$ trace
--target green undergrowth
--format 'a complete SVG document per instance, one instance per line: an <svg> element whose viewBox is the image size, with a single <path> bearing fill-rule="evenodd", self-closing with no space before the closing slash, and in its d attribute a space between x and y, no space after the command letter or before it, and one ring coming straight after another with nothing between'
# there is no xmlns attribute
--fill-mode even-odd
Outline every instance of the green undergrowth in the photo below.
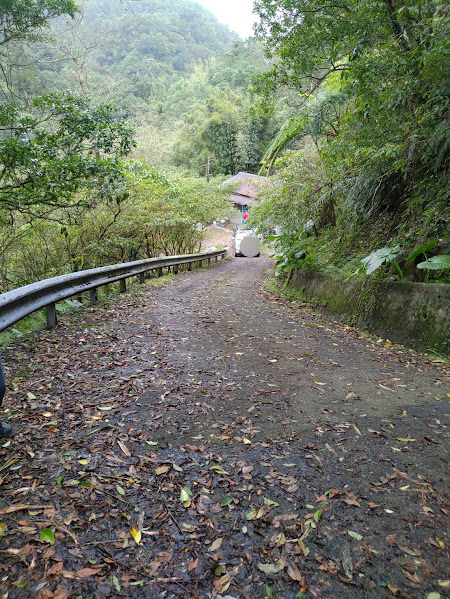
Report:
<svg viewBox="0 0 450 599"><path fill-rule="evenodd" d="M450 244L450 236L441 229L434 232L434 237L416 225L408 227L408 223L403 223L394 229L387 218L380 218L376 225L370 227L366 224L350 225L346 228L342 227L326 227L320 230L318 235L300 239L297 247L306 253L297 261L290 260L286 265L285 272L292 266L347 278L353 276L361 267L361 261L373 252L381 248L391 248L398 247L397 261L402 272L402 279L394 263L386 263L369 276L374 279L383 280L400 280L436 283L450 283L449 270L437 270L428 272L418 269L413 261L408 262L407 258L421 244L435 238L438 247L433 253L448 253ZM423 254L416 262L425 261ZM364 278L365 274L357 274Z"/></svg>

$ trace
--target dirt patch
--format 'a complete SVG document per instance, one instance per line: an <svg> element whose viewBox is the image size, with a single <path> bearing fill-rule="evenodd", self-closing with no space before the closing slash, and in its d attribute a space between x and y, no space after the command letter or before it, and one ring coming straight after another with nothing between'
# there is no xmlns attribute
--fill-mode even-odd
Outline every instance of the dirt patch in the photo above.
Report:
<svg viewBox="0 0 450 599"><path fill-rule="evenodd" d="M219 227L214 225L210 225L206 231L204 240L202 244L203 249L213 249L219 247L231 247L232 243L232 235L234 227L230 226L224 227Z"/></svg>
<svg viewBox="0 0 450 599"><path fill-rule="evenodd" d="M267 294L262 285L268 258L239 259L181 275L160 290L145 287L67 318L54 331L37 334L13 345L4 355L10 389L5 405L18 434L0 450L1 501L0 506L0 579L9 597L241 597L281 597L368 598L445 596L448 591L448 514L447 479L448 388L443 368L407 350L376 342L354 329L331 322L310 309Z"/></svg>

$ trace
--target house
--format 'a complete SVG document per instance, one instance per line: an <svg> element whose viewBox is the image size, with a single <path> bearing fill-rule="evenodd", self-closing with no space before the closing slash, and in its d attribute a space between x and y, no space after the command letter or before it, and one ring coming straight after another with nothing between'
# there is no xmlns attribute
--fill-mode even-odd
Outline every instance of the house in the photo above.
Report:
<svg viewBox="0 0 450 599"><path fill-rule="evenodd" d="M250 208L258 203L258 194L268 188L272 184L268 178L262 176L241 172L225 181L223 185L233 185L234 187L231 200L236 208L243 214L245 213L246 209L252 210Z"/></svg>

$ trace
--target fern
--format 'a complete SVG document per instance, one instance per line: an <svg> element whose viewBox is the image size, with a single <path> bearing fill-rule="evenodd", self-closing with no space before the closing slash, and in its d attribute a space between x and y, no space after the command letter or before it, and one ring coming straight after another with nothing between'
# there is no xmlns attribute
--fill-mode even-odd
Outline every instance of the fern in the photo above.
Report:
<svg viewBox="0 0 450 599"><path fill-rule="evenodd" d="M315 138L331 130L333 135L336 134L339 115L339 108L347 101L347 96L344 92L331 94L328 92L323 92L308 101L310 102L303 107L302 111L297 115L287 120L282 126L277 136L272 143L263 157L262 164L259 174L266 172L270 174L276 159L281 151L294 141L311 134Z"/></svg>

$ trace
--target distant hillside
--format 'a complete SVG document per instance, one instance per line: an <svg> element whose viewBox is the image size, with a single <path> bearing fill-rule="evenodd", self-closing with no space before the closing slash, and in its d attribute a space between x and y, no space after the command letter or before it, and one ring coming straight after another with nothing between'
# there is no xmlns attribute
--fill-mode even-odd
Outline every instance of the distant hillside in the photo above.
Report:
<svg viewBox="0 0 450 599"><path fill-rule="evenodd" d="M131 112L142 110L147 102L164 98L169 86L184 76L192 73L199 63L207 62L224 54L238 37L218 21L209 11L190 0L89 0L82 3L82 14L75 22L55 23L54 28L56 46L49 50L53 57L40 67L53 88L71 89L114 100Z"/></svg>
<svg viewBox="0 0 450 599"><path fill-rule="evenodd" d="M252 95L248 91L251 77L265 70L267 65L262 46L253 38L243 41L222 24L208 11L191 0L77 0L81 10L75 19L62 19L52 23L51 38L31 47L17 48L23 55L14 59L14 64L30 64L33 74L24 68L16 86L18 94L31 96L49 92L69 90L89 96L95 101L113 101L135 129L137 146L133 157L145 159L151 165L172 166L203 174L208 155L211 160L211 174L233 174L236 169L257 172L261 158L274 132L272 118L252 112Z"/></svg>
<svg viewBox="0 0 450 599"><path fill-rule="evenodd" d="M142 66L142 61L162 63L179 72L189 72L201 60L206 60L224 53L236 37L227 27L219 23L209 11L190 0L144 0L129 2L121 0L92 0L85 13L86 24L95 31L105 30L106 34L103 47L99 52L97 58L99 65L105 67L134 65L135 69Z"/></svg>

